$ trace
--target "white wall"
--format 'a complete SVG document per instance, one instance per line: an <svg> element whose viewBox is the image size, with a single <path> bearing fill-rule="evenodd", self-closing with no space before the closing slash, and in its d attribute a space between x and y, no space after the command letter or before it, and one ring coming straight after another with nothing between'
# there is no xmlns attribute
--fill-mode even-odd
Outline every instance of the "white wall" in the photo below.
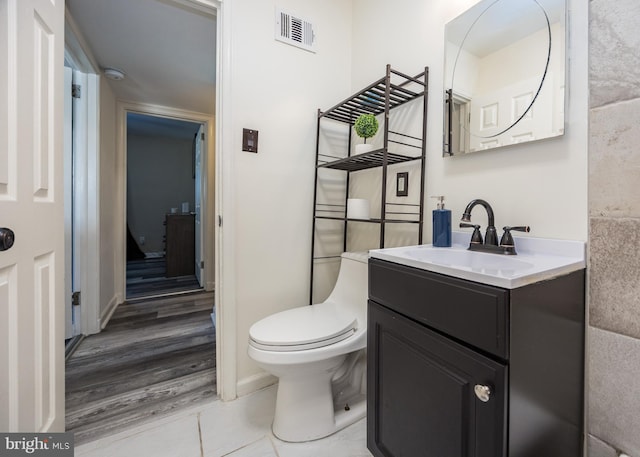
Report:
<svg viewBox="0 0 640 457"><path fill-rule="evenodd" d="M359 89L380 77L387 63L408 74L416 74L427 64L430 68L430 91L427 154L427 182L426 195L445 195L448 208L453 211L453 222L458 220L468 202L475 198L483 198L491 203L496 214L496 226L529 224L532 229L531 236L587 240L587 132L588 74L587 57L588 5L579 0L568 0L571 12L571 33L568 53L571 60L568 88L569 105L566 134L560 138L450 158L442 158L444 25L477 2L473 0L399 0L392 2L380 0L353 0L353 30L352 89ZM480 209L475 209L473 219L486 227L486 218ZM431 239L431 223L426 226L426 242ZM427 204L428 212L435 207L430 200ZM430 221L430 211L425 219Z"/></svg>
<svg viewBox="0 0 640 457"><path fill-rule="evenodd" d="M479 78L473 91L474 94L496 91L503 87L536 77L538 84L543 74L548 53L548 32L546 28L534 33L477 60ZM564 28L562 24L556 23L551 25L552 35L552 50L548 67L548 72L558 78L564 79L562 46L564 46ZM503 65L506 60L511 65ZM546 83L543 90L547 87Z"/></svg>
<svg viewBox="0 0 640 457"><path fill-rule="evenodd" d="M479 64L479 58L465 49L459 50L459 47L451 43L447 43L445 58L445 62L447 62L446 69L444 76L444 87L449 88L454 85L453 74L453 64L447 64L450 62L455 62L455 79L456 93L470 98L473 93L477 83L478 75L476 68Z"/></svg>
<svg viewBox="0 0 640 457"><path fill-rule="evenodd" d="M274 312L308 303L308 294L317 108L326 108L349 95L351 79L351 3L339 0L234 0L231 11L231 63L232 97L229 101L232 113L233 151L235 158L233 182L235 205L235 259L237 323L237 376L240 384L261 371L246 355L249 327L256 321ZM314 23L317 36L317 53L311 53L274 40L274 21L276 4ZM242 151L242 128L258 129L259 133L259 150L257 154Z"/></svg>
<svg viewBox="0 0 640 457"><path fill-rule="evenodd" d="M276 1L236 0L232 7L231 74L231 101L234 163L236 308L237 376L240 384L261 372L246 354L249 325L269 314L306 303L308 291L316 109L329 107L382 76L387 63L408 74L418 74L427 64L430 68L430 89L427 156L427 188L425 196L444 194L456 221L470 200L483 197L494 206L497 226L528 224L532 226L532 236L587 240L587 6L578 0L570 0L572 12L571 61L566 135L558 139L444 159L442 155L444 24L474 4L474 0L398 0L392 3L381 0L283 1L276 3L316 23L318 39L317 55L273 41L273 19ZM242 127L259 130L259 154L241 152ZM474 220L487 225L479 209L474 210ZM425 226L425 243L431 239L431 223ZM436 206L429 199L428 210Z"/></svg>
<svg viewBox="0 0 640 457"><path fill-rule="evenodd" d="M193 175L193 139L174 138L155 136L127 134L127 222L134 238L143 252L148 253L163 252L165 248L163 240L165 233L164 223L166 214L174 207L181 213L181 202L189 202L189 211L193 211L195 203L195 179ZM139 236L145 236L145 243L140 245Z"/></svg>
<svg viewBox="0 0 640 457"><path fill-rule="evenodd" d="M100 161L99 165L100 201L100 267L99 316L103 315L105 311L115 304L119 303L116 285L116 262L115 251L116 241L122 238L116 225L116 209L117 201L114 189L116 181L116 103L114 94L109 84L105 78L100 78L100 126L99 151Z"/></svg>

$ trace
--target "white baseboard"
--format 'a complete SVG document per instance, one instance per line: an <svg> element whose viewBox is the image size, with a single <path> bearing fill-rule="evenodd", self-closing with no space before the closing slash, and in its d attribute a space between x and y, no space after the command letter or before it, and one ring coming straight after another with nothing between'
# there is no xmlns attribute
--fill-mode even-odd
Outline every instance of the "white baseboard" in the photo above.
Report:
<svg viewBox="0 0 640 457"><path fill-rule="evenodd" d="M157 252L149 252L145 253L145 257L146 259L155 258L160 258L165 256L165 252L164 251L161 251Z"/></svg>
<svg viewBox="0 0 640 457"><path fill-rule="evenodd" d="M100 329L104 329L115 311L120 301L118 295L115 295L110 301L109 303L102 312L100 318Z"/></svg>
<svg viewBox="0 0 640 457"><path fill-rule="evenodd" d="M236 393L238 397L244 396L276 383L278 382L278 378L266 372L262 372L258 374L246 377L237 382Z"/></svg>

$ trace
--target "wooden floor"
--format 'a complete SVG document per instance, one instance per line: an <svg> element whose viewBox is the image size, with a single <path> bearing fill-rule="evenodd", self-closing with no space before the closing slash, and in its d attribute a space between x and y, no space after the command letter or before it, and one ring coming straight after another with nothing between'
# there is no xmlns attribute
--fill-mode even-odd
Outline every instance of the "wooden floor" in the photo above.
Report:
<svg viewBox="0 0 640 457"><path fill-rule="evenodd" d="M155 296L163 294L197 290L201 288L195 275L189 275L166 278L165 257L151 258L140 260L127 261L126 282L126 289L127 299L137 298L147 296Z"/></svg>
<svg viewBox="0 0 640 457"><path fill-rule="evenodd" d="M213 292L200 292L159 298L131 301L119 306L103 332L86 337L66 363L66 431L74 432L76 444L80 444L108 435L181 408L193 406L204 399L209 399L216 396L215 332L210 315L213 308Z"/></svg>

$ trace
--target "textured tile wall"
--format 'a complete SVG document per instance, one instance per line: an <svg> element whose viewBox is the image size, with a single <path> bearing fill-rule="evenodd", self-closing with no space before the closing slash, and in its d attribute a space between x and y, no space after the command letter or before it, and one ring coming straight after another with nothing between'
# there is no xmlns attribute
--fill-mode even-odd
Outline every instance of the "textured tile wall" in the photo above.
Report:
<svg viewBox="0 0 640 457"><path fill-rule="evenodd" d="M590 102L591 107L595 107L618 101L640 98L640 55L637 51L640 46L639 20L640 16L640 3L636 0L590 0L590 28L589 32Z"/></svg>
<svg viewBox="0 0 640 457"><path fill-rule="evenodd" d="M638 435L640 428L640 340L590 326L589 339L589 364L590 368L589 389L589 430L590 434L633 457L640 456L640 441Z"/></svg>
<svg viewBox="0 0 640 457"><path fill-rule="evenodd" d="M615 457L620 450L633 457L640 457L640 334L640 67L640 2L636 0L591 0L589 42L590 75L589 207L590 217L589 258L589 351L588 398L589 424L588 457Z"/></svg>
<svg viewBox="0 0 640 457"><path fill-rule="evenodd" d="M612 104L597 108L591 109L589 127L590 133L589 156L589 204L591 216L620 217L640 217L640 199L638 195L640 188L640 98L634 100ZM640 14L637 21L640 28ZM640 84L640 75L638 75L638 84Z"/></svg>
<svg viewBox="0 0 640 457"><path fill-rule="evenodd" d="M640 339L640 219L632 218L619 218L591 217L590 222L589 309L590 325ZM638 391L640 396L640 379L638 379ZM638 186L640 192L640 180Z"/></svg>

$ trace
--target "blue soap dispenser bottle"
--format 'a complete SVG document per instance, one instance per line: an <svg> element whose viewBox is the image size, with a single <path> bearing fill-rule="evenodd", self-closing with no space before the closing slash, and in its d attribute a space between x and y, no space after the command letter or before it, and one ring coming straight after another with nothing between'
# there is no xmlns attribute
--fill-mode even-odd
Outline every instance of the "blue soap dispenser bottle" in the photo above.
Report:
<svg viewBox="0 0 640 457"><path fill-rule="evenodd" d="M437 209L433 210L432 244L436 247L451 247L452 232L451 219L451 211L444 208L444 196L433 196L438 200Z"/></svg>

